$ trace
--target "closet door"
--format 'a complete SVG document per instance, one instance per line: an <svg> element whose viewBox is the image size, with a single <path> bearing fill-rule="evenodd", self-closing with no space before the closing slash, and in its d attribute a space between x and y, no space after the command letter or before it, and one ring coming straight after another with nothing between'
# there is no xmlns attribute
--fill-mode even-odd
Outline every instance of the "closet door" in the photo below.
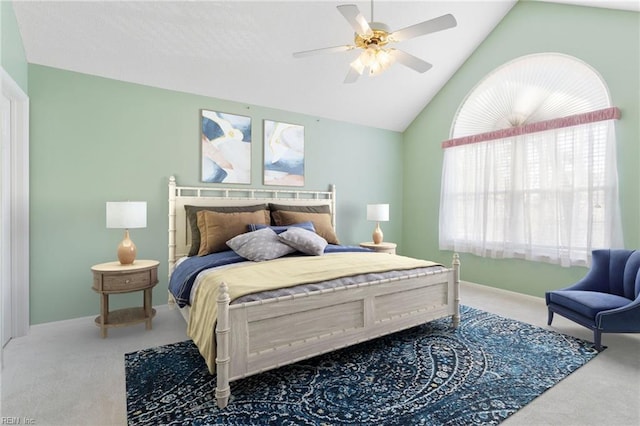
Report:
<svg viewBox="0 0 640 426"><path fill-rule="evenodd" d="M1 347L5 346L12 336L12 306L11 271L12 267L11 248L11 164L11 105L9 100L0 94L0 198L0 298L1 320Z"/></svg>
<svg viewBox="0 0 640 426"><path fill-rule="evenodd" d="M29 300L29 269L30 265L29 252L29 97L0 65L0 251L0 363L2 359L2 349L10 339L26 335L29 330L30 317Z"/></svg>

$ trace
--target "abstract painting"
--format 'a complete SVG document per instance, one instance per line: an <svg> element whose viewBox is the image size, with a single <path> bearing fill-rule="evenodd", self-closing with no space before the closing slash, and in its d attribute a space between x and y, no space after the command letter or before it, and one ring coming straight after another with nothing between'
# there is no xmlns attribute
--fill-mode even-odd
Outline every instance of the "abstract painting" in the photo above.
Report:
<svg viewBox="0 0 640 426"><path fill-rule="evenodd" d="M205 110L201 110L201 123L202 165L201 178L203 182L218 183L240 183L247 184L251 183L251 118L243 116Z"/></svg>
<svg viewBox="0 0 640 426"><path fill-rule="evenodd" d="M264 185L271 185L294 186L304 186L304 126L293 124L268 120L264 120Z"/></svg>

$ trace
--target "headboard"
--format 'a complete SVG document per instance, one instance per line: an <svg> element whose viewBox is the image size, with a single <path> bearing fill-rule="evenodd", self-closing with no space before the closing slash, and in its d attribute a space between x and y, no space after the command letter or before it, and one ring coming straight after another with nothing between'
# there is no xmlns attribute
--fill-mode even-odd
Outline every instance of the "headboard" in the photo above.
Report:
<svg viewBox="0 0 640 426"><path fill-rule="evenodd" d="M173 270L176 261L180 258L187 255L191 242L191 234L184 205L209 206L246 206L258 203L273 203L310 206L329 205L334 229L336 225L335 203L336 197L335 185L331 185L329 191L292 190L260 188L243 188L239 187L227 188L204 186L178 186L175 177L171 176L168 183L169 195L169 239L168 248L169 276Z"/></svg>

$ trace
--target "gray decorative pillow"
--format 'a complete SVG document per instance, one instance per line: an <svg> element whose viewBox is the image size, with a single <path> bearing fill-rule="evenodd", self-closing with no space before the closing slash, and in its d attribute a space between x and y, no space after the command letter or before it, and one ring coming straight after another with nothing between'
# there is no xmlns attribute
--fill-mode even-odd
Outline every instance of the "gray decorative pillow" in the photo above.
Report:
<svg viewBox="0 0 640 426"><path fill-rule="evenodd" d="M327 244L327 240L326 240L314 232L298 227L292 227L277 236L279 240L288 245L303 253L313 255L322 255Z"/></svg>
<svg viewBox="0 0 640 426"><path fill-rule="evenodd" d="M249 260L256 261L263 261L278 258L296 251L296 249L280 241L277 234L270 227L252 232L248 232L237 236L227 241L226 244L234 251L241 256Z"/></svg>

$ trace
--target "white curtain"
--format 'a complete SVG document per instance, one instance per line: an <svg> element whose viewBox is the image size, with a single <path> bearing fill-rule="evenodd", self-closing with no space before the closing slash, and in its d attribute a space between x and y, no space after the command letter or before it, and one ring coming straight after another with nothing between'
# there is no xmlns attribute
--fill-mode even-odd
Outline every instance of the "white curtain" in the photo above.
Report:
<svg viewBox="0 0 640 426"><path fill-rule="evenodd" d="M518 258L555 263L565 266L589 264L592 249L623 247L618 192L614 120L601 121L446 148L444 152L439 227L439 245L441 249L472 253L481 256L496 258Z"/></svg>

